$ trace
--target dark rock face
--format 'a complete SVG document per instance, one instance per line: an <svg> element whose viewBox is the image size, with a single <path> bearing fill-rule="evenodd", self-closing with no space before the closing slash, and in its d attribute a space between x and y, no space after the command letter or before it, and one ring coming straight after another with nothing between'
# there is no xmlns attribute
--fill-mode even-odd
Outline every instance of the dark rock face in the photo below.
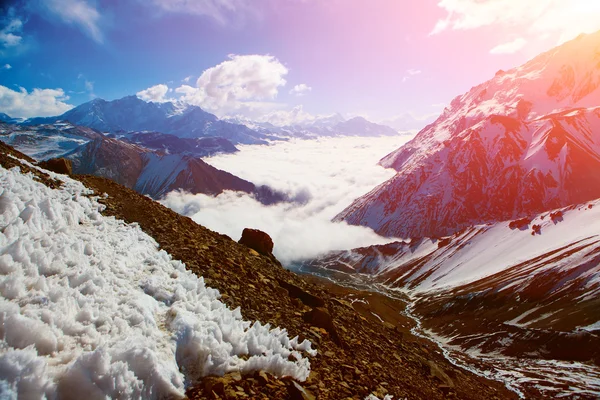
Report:
<svg viewBox="0 0 600 400"><path fill-rule="evenodd" d="M64 158L59 158L57 159L52 159L39 163L39 166L50 171L62 174L71 175L73 171L72 168L72 161Z"/></svg>
<svg viewBox="0 0 600 400"><path fill-rule="evenodd" d="M245 228L243 231L241 239L240 238L239 243L245 245L250 248L264 255L271 255L272 253L274 244L270 236L264 232L255 229Z"/></svg>

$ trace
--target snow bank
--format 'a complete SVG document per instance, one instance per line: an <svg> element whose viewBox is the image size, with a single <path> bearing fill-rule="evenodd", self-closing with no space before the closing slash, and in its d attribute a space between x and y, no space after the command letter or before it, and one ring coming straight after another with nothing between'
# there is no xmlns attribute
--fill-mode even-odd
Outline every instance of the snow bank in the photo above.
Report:
<svg viewBox="0 0 600 400"><path fill-rule="evenodd" d="M136 225L101 216L99 203L85 196L87 189L79 182L60 176L65 183L60 190L52 190L16 169L7 170L0 167L0 398L85 398L151 398L182 397L187 386L203 376L238 370L244 373L262 369L279 376L288 375L303 381L309 374L309 361L301 356L300 351L315 354L308 343L289 338L285 330L242 320L240 309L230 310L220 300L218 291L205 286L204 281L185 269L185 265L157 247L156 242ZM287 361L290 354L296 361Z"/></svg>

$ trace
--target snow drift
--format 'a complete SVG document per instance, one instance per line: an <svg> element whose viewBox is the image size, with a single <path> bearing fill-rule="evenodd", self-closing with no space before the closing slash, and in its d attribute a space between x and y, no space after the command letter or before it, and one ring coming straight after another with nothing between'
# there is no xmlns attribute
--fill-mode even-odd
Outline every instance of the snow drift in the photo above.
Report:
<svg viewBox="0 0 600 400"><path fill-rule="evenodd" d="M261 369L280 376L287 375L303 381L309 374L309 361L301 355L301 350L314 355L309 342L289 338L285 330L242 320L240 309L230 310L219 299L218 291L205 286L203 279L186 270L185 265L157 247L157 243L137 226L100 215L101 206L81 183L53 174L64 182L60 190L52 190L16 169L0 169L0 398L7 398L102 398L150 398L183 397L185 388L203 376L238 370L244 373Z"/></svg>

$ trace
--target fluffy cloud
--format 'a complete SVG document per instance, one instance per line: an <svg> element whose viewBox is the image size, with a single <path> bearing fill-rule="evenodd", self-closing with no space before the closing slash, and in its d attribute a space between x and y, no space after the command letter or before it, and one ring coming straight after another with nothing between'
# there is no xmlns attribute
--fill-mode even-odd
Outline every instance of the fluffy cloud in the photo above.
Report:
<svg viewBox="0 0 600 400"><path fill-rule="evenodd" d="M149 88L136 93L137 97L145 101L158 102L163 102L170 101L170 99L166 98L166 94L171 91L166 84L159 84Z"/></svg>
<svg viewBox="0 0 600 400"><path fill-rule="evenodd" d="M277 95L280 87L286 84L285 76L288 72L287 68L273 56L265 55L230 55L230 59L216 66L205 70L196 81L196 86L184 85L177 88L175 92L181 95L181 100L190 104L196 105L221 115L247 109L264 109L274 106L264 101L274 99Z"/></svg>
<svg viewBox="0 0 600 400"><path fill-rule="evenodd" d="M7 70L13 69L12 68L12 66L11 65L7 63L8 64L6 64L1 68Z"/></svg>
<svg viewBox="0 0 600 400"><path fill-rule="evenodd" d="M95 41L99 43L103 43L103 35L99 26L101 15L94 5L84 0L47 0L42 3L47 11L53 16L58 17L62 22L76 26L80 29Z"/></svg>
<svg viewBox="0 0 600 400"><path fill-rule="evenodd" d="M6 25L0 30L0 46L7 48L10 47L15 47L21 44L22 40L22 32L23 24L21 20L17 18L13 18L6 21Z"/></svg>
<svg viewBox="0 0 600 400"><path fill-rule="evenodd" d="M309 86L305 84L298 84L291 89L289 93L296 96L302 96L312 91L312 87Z"/></svg>
<svg viewBox="0 0 600 400"><path fill-rule="evenodd" d="M338 250L388 242L368 228L330 222L332 218L356 198L364 194L380 183L394 175L394 171L384 169L376 164L379 159L411 138L410 136L379 138L328 138L307 141L297 140L278 143L272 146L241 146L239 153L212 157L207 160L210 164L258 184L265 184L294 198L301 198L305 200L302 204L283 203L266 207L245 194L227 192L216 197L185 194L175 192L170 194L163 200L164 204L179 212L189 216L202 225L230 236L235 240L239 239L243 228L250 227L263 230L273 237L275 254L283 263L314 257L331 250Z"/></svg>
<svg viewBox="0 0 600 400"><path fill-rule="evenodd" d="M501 44L497 46L490 50L490 54L511 54L516 52L522 49L526 45L527 41L522 38L518 38L513 41Z"/></svg>
<svg viewBox="0 0 600 400"><path fill-rule="evenodd" d="M72 105L65 103L69 98L62 89L43 89L35 88L29 94L25 88L20 88L20 91L14 91L4 86L0 85L0 111L7 114L12 117L26 118L37 116L50 116L59 115L74 107Z"/></svg>
<svg viewBox="0 0 600 400"><path fill-rule="evenodd" d="M600 29L600 2L585 0L531 0L527 1L517 0L497 0L491 1L469 0L442 0L437 4L448 13L447 17L438 21L431 34L436 34L448 29L463 30L495 25L503 25L509 27L513 30L518 29L533 35L557 35L560 43L573 38L581 33L589 33Z"/></svg>

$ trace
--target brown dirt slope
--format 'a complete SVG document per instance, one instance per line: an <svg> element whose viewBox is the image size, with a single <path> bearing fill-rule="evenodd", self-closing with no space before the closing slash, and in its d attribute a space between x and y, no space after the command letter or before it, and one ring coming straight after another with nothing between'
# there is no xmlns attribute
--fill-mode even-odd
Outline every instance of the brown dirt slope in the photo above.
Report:
<svg viewBox="0 0 600 400"><path fill-rule="evenodd" d="M209 230L150 199L107 179L90 176L75 176L98 194L108 193L108 197L102 201L107 207L103 213L130 222L136 222L175 258L184 261L190 270L204 277L208 285L220 290L224 302L233 307L240 307L245 318L286 328L292 336L299 335L312 341L319 354L311 359L311 374L308 380L298 384L286 379L278 379L263 373L242 377L234 373L224 378L208 377L187 392L190 399L214 398L299 399L362 399L371 393L381 396L389 392L396 399L511 399L517 396L498 383L481 378L454 366L445 360L435 345L410 336L408 323L398 317L404 303L387 299L378 301L372 295L373 308L363 302L359 308L350 304L360 293L311 278L299 276L285 269L272 257L261 255L227 237ZM0 149L0 164L7 169L16 165L8 153L27 158L2 145ZM372 314L373 310L382 315L384 322Z"/></svg>

